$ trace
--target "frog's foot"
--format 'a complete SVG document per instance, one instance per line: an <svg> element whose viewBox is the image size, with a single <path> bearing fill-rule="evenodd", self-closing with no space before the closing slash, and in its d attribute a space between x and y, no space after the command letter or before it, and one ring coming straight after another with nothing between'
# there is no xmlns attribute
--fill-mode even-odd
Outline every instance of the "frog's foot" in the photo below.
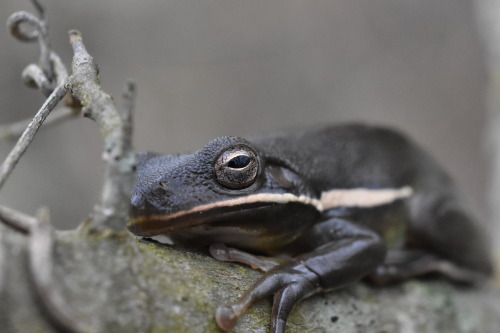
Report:
<svg viewBox="0 0 500 333"><path fill-rule="evenodd" d="M221 243L215 243L210 246L209 251L213 258L220 261L237 262L245 264L249 266L254 269L258 269L264 272L268 271L279 264L285 260L278 258L273 258L260 256L256 256L240 250L234 248L228 247Z"/></svg>
<svg viewBox="0 0 500 333"><path fill-rule="evenodd" d="M238 318L254 303L270 295L274 295L271 318L271 328L270 332L276 333L280 333L284 332L287 318L294 306L303 299L317 292L321 289L319 283L319 277L303 264L293 261L277 266L268 272L247 292L235 303L230 305L223 305L218 308L216 314L216 320L219 327L226 331L231 330L235 325Z"/></svg>
<svg viewBox="0 0 500 333"><path fill-rule="evenodd" d="M393 250L388 252L385 263L378 267L375 272L369 275L368 278L371 282L377 285L384 285L431 273L438 273L458 283L471 284L478 284L484 282L485 278L484 275L459 266L449 261L432 254L419 250L406 250Z"/></svg>

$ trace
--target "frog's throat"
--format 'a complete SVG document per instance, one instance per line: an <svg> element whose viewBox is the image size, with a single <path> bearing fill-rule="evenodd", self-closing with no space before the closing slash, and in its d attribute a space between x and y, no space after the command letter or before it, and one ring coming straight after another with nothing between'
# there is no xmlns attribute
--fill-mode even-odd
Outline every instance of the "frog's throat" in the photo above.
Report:
<svg viewBox="0 0 500 333"><path fill-rule="evenodd" d="M397 200L409 197L413 194L412 188L407 186L397 189L368 189L364 188L344 189L338 189L322 192L320 200L303 195L297 196L290 193L281 194L277 193L261 193L197 206L191 209L168 214L163 214L140 216L135 217L130 220L127 226L134 234L141 236L152 236L169 233L202 224L220 214L273 205L296 203L314 207L319 212L339 207L373 207L391 203Z"/></svg>

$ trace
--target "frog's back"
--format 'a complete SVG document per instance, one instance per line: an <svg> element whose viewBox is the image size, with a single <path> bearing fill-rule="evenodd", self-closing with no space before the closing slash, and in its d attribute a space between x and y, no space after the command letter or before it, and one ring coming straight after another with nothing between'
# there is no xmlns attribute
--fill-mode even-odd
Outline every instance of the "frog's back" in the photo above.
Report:
<svg viewBox="0 0 500 333"><path fill-rule="evenodd" d="M302 176L307 178L319 192L335 188L396 188L405 186L420 187L439 183L440 187L451 184L448 176L431 157L398 131L388 128L357 124L328 126L287 133L281 133L254 141L264 156L281 156L287 164Z"/></svg>
<svg viewBox="0 0 500 333"><path fill-rule="evenodd" d="M310 130L283 133L253 141L264 156L281 156L292 169L310 182L318 193L335 189L366 188L370 189L411 187L414 193L405 203L407 213L408 233L405 247L422 249L466 268L490 274L492 270L488 244L477 223L460 199L461 196L451 178L434 159L408 138L393 129L357 124L320 127Z"/></svg>

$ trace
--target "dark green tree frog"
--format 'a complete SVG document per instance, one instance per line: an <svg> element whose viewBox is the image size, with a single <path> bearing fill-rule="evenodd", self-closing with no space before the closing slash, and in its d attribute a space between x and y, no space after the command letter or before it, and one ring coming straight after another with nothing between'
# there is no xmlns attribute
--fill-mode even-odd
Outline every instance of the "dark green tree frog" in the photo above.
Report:
<svg viewBox="0 0 500 333"><path fill-rule="evenodd" d="M255 302L273 294L271 333L284 332L287 318L293 307L303 299L319 292L338 289L364 278L380 285L429 273L440 273L456 281L475 283L491 275L492 267L486 242L471 215L462 203L456 187L446 172L425 152L404 136L390 129L359 124L347 124L279 134L247 140L239 137L220 137L210 142L202 149L191 154L163 156L151 153L140 154L135 186L131 197L132 217L127 227L135 234L141 236L167 235L176 243L209 247L212 256L220 260L242 262L265 272L255 285L234 303L220 306L216 312L216 321L223 330L231 330L239 317Z"/></svg>

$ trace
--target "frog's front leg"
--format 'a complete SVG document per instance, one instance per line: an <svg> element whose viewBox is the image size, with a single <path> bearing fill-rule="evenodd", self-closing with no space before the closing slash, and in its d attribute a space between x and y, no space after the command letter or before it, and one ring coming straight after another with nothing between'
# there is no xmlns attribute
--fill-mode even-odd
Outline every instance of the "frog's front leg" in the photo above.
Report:
<svg viewBox="0 0 500 333"><path fill-rule="evenodd" d="M344 219L333 218L320 224L314 232L321 232L323 240L329 239L312 251L295 257L272 268L260 278L252 288L248 291L234 304L221 306L217 309L216 316L217 323L222 329L229 331L234 327L238 318L254 303L270 295L274 295L271 318L271 332L276 333L284 332L287 318L294 306L303 299L321 291L336 289L343 287L356 281L376 269L384 260L386 250L385 245L380 236L373 231L362 227Z"/></svg>

